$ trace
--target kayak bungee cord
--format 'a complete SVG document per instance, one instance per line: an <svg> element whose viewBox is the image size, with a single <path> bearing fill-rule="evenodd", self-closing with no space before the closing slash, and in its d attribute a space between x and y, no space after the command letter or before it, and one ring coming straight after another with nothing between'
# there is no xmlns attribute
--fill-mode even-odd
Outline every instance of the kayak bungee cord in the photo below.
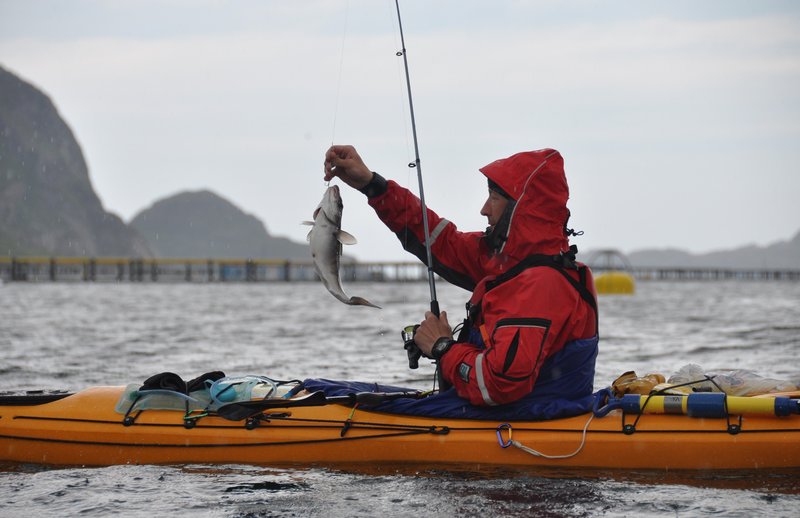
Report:
<svg viewBox="0 0 800 518"><path fill-rule="evenodd" d="M407 165L416 169L418 181L423 223L427 261L428 281L429 285L431 302L430 303L431 311L435 316L439 317L440 313L435 286L429 228L423 183L421 165L411 87L409 70L399 5L399 0L395 0L401 43L401 50L396 53L397 56L402 56L404 65L405 74L414 147L415 155L415 161Z"/></svg>

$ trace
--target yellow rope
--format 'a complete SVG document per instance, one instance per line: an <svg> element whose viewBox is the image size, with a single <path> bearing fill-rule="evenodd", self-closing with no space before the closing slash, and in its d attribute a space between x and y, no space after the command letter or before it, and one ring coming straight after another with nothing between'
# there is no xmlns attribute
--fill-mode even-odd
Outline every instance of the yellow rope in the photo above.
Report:
<svg viewBox="0 0 800 518"><path fill-rule="evenodd" d="M584 448L588 428L594 416L591 413L582 431L582 436L580 444L574 452L562 455L548 455L533 449L524 445L518 441L511 438L511 429L509 424L508 430L509 432L509 442L510 444L527 453L539 457L550 459L567 459L575 456Z"/></svg>

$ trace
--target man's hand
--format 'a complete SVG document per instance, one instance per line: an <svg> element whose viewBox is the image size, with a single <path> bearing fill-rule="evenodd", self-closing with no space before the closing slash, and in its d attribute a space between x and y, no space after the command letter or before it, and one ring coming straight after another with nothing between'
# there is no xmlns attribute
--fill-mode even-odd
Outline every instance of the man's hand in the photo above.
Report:
<svg viewBox="0 0 800 518"><path fill-rule="evenodd" d="M354 147L349 145L334 145L329 148L325 154L324 173L325 171L324 180L329 181L335 177L339 177L348 185L357 189L361 189L371 181L373 174L370 169L366 166Z"/></svg>
<svg viewBox="0 0 800 518"><path fill-rule="evenodd" d="M427 357L431 357L431 352L433 345L439 338L444 337L452 338L452 330L447 319L447 315L445 311L441 312L438 318L429 310L425 315L425 320L422 321L414 336L414 340L419 348Z"/></svg>

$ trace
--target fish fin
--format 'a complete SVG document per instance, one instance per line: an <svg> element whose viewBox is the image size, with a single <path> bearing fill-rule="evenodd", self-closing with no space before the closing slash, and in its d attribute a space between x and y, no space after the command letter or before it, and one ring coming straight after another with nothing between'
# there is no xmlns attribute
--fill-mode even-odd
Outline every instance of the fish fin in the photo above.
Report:
<svg viewBox="0 0 800 518"><path fill-rule="evenodd" d="M352 235L345 231L340 229L336 235L337 238L340 243L348 245L352 245L357 243L357 239Z"/></svg>
<svg viewBox="0 0 800 518"><path fill-rule="evenodd" d="M346 303L350 305L358 305L367 306L379 309L383 309L381 307L371 303L362 297L352 296Z"/></svg>
<svg viewBox="0 0 800 518"><path fill-rule="evenodd" d="M304 225L313 226L315 223L312 221L303 221L299 224Z"/></svg>

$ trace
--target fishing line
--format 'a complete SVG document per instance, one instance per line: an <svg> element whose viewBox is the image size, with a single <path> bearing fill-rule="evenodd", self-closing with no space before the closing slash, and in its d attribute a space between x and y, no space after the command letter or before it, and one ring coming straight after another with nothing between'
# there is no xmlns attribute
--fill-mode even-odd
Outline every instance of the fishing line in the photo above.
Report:
<svg viewBox="0 0 800 518"><path fill-rule="evenodd" d="M402 60L395 60L397 78L396 85L398 89L397 103L396 108L399 114L399 118L402 122L403 129L402 133L405 143L405 147L406 157L412 157L412 151L410 139L410 132L404 100L405 94L404 74ZM412 278L409 274L409 267L403 266L402 274L400 270L401 267L398 263L396 275L402 285L408 284ZM390 3L386 2L386 14L391 25L395 26L397 22L396 14L395 10L391 7ZM401 240L404 249L407 248L409 234L410 232L407 226L405 226ZM394 44L394 48L400 48L401 46L398 34L395 29L392 33ZM411 185L412 168L407 168L407 175L404 184L407 187ZM404 206L404 210L408 210L410 205L410 200L406 197ZM406 291L402 290L404 303L408 301Z"/></svg>
<svg viewBox="0 0 800 518"><path fill-rule="evenodd" d="M428 279L431 301L430 305L432 313L438 317L440 314L438 302L436 295L430 237L426 203L425 202L421 163L416 129L416 125L406 47L405 44L400 11L399 0L395 0L399 30L401 42L401 50L397 52L397 56L402 56L404 65L409 107L409 113L411 122L415 156L415 161L407 165L416 169L419 187L419 191L422 213L427 261Z"/></svg>
<svg viewBox="0 0 800 518"><path fill-rule="evenodd" d="M403 125L403 137L405 141L406 152L406 156L412 156L412 152L411 143L409 138L410 132L404 101L405 91L405 80L402 60L396 61L397 87L399 92L397 108ZM387 14L392 24L396 23L396 14L394 9L391 9L390 4L387 3ZM402 46L398 37L398 33L393 32L394 45L396 49ZM410 185L411 181L412 168L408 168L406 181L406 185ZM397 57L401 57L401 53L397 52Z"/></svg>
<svg viewBox="0 0 800 518"><path fill-rule="evenodd" d="M345 4L345 12L342 35L340 50L340 55L339 66L333 117L332 129L331 146L335 143L336 126L337 120L340 97L343 72L343 68L346 38L347 34L349 13L349 0Z"/></svg>

